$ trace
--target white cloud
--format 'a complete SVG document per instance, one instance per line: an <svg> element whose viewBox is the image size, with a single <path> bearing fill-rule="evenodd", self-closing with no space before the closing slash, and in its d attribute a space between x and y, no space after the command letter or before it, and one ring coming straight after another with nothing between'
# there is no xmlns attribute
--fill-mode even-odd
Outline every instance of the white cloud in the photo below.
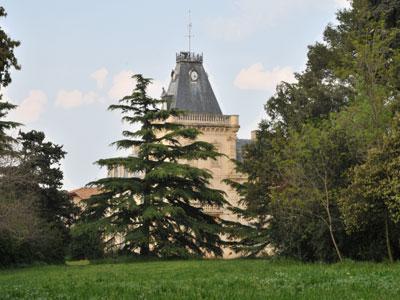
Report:
<svg viewBox="0 0 400 300"><path fill-rule="evenodd" d="M98 89L102 89L103 88L108 75L108 70L104 67L102 68L97 70L90 75L90 77L96 81L97 87Z"/></svg>
<svg viewBox="0 0 400 300"><path fill-rule="evenodd" d="M60 90L58 93L56 100L56 106L59 106L66 109L78 107L82 105L92 104L93 103L97 101L101 101L96 93L92 91L85 93L82 92L78 90L67 91L65 90Z"/></svg>
<svg viewBox="0 0 400 300"><path fill-rule="evenodd" d="M45 106L48 100L47 95L43 91L39 90L31 90L26 98L22 100L22 101L15 110L10 113L11 117L18 122L25 124L31 123L37 121L40 117L43 112L44 112Z"/></svg>
<svg viewBox="0 0 400 300"><path fill-rule="evenodd" d="M113 81L112 86L108 92L108 96L113 100L117 100L121 99L125 96L131 94L133 89L135 88L136 84L135 80L131 78L134 72L130 70L125 70L120 72L113 77ZM152 84L148 88L148 95L155 98L160 98L162 91L162 87L167 87L167 81L153 80Z"/></svg>
<svg viewBox="0 0 400 300"><path fill-rule="evenodd" d="M82 99L83 103L86 104L91 104L97 101L101 101L100 100L95 92L91 91L90 92L84 93Z"/></svg>
<svg viewBox="0 0 400 300"><path fill-rule="evenodd" d="M135 87L135 83L133 79L131 78L134 73L130 70L125 70L120 72L113 77L113 81L112 86L108 93L108 96L113 100L118 100L131 93L134 87Z"/></svg>
<svg viewBox="0 0 400 300"><path fill-rule="evenodd" d="M56 102L56 106L58 106L67 109L78 107L84 105L88 105L97 102L102 102L105 100L103 96L101 98L96 92L90 91L85 93L77 89L68 91L66 90L60 90L57 95ZM131 78L134 72L130 70L124 70L114 75L112 85L108 92L108 96L112 101L118 100L131 93L137 83ZM166 86L165 82L154 80L152 85L149 86L148 90L149 96L159 98L161 94L163 86ZM96 77L97 82L103 87L105 82L101 81L107 77L108 72L104 67L91 74L92 79Z"/></svg>
<svg viewBox="0 0 400 300"><path fill-rule="evenodd" d="M272 92L275 90L276 85L282 81L289 82L295 82L294 72L291 67L276 67L271 70L265 70L265 69L262 63L257 63L252 65L246 69L242 69L236 77L234 82L235 86L241 89L252 90L264 90Z"/></svg>

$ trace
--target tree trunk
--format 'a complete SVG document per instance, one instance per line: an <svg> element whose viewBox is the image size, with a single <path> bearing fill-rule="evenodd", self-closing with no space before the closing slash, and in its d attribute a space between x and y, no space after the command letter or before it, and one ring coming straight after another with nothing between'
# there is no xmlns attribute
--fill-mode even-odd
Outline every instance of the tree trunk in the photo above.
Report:
<svg viewBox="0 0 400 300"><path fill-rule="evenodd" d="M330 209L330 201L327 184L327 176L325 171L325 173L324 184L326 201L325 204L325 209L327 213L328 219L328 226L331 238L333 244L337 255L340 262L341 261L342 263L343 260L340 249L339 248L334 234L333 225Z"/></svg>
<svg viewBox="0 0 400 300"><path fill-rule="evenodd" d="M145 235L146 239L146 241L142 243L142 245L140 251L140 255L143 256L149 256L150 252L149 241L149 226L148 222L144 222L143 227L143 234Z"/></svg>
<svg viewBox="0 0 400 300"><path fill-rule="evenodd" d="M143 256L149 256L150 252L150 221L148 220L144 220L143 223L142 230L144 238L145 236L145 240L142 244L140 248L140 255ZM150 205L149 193L149 189L146 188L144 193L143 200L143 211L145 211Z"/></svg>
<svg viewBox="0 0 400 300"><path fill-rule="evenodd" d="M385 222L385 236L387 249L389 261L392 263L394 262L393 256L392 253L390 240L389 231L389 226L388 217L386 213Z"/></svg>
<svg viewBox="0 0 400 300"><path fill-rule="evenodd" d="M335 248L337 256L338 256L339 261L341 261L342 263L343 259L341 253L338 246L334 235L332 226L330 225L329 224L329 229L331 238Z"/></svg>

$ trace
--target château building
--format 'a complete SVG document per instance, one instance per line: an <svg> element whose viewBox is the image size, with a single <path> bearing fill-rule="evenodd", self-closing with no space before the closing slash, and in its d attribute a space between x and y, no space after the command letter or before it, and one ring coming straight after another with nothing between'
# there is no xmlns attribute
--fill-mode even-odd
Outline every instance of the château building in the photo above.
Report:
<svg viewBox="0 0 400 300"><path fill-rule="evenodd" d="M172 71L168 89L163 91L161 96L166 102L164 109L176 108L188 112L182 116L170 118L167 122L174 122L199 129L202 133L197 139L213 144L218 151L224 155L215 160L190 161L189 163L201 169L207 169L211 171L213 178L210 183L211 187L217 189L222 190L226 193L228 202L235 206L238 206L239 197L234 189L222 182L225 178L240 182L244 180L243 176L235 172L235 165L231 160L241 160L242 147L251 140L238 139L237 134L239 127L239 115L227 115L223 114L210 83L208 76L203 65L203 55L196 54L191 52L180 52L176 57L176 66ZM236 216L226 209L210 206L203 208L206 213L220 217L226 220L237 221ZM141 176L141 174L131 174L121 166L108 171L108 177L120 177ZM231 257L236 255L228 249L224 249L224 257ZM81 197L80 189L73 191L73 195L77 195ZM135 148L132 154L135 155ZM87 189L83 192L87 193Z"/></svg>

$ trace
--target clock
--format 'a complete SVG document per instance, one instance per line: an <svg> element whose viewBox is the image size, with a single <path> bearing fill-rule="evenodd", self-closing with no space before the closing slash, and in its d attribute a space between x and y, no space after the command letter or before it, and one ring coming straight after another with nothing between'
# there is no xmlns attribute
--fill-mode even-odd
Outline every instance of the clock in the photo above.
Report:
<svg viewBox="0 0 400 300"><path fill-rule="evenodd" d="M190 72L190 77L192 81L197 81L198 77L199 77L197 72L194 70Z"/></svg>

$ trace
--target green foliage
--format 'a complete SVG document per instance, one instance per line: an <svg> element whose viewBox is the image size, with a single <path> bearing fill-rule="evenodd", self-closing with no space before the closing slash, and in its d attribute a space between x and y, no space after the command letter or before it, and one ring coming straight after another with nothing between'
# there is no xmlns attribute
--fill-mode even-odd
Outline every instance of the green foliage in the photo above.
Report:
<svg viewBox="0 0 400 300"><path fill-rule="evenodd" d="M63 173L60 168L61 161L65 156L66 152L62 148L64 147L50 142L45 142L45 133L34 130L26 133L20 132L18 140L22 148L19 152L19 157L20 161L18 168L26 174L29 174L29 182L18 185L17 190L22 193L27 190L35 191L39 194L37 202L38 208L42 217L49 222L58 224L61 228L71 224L78 209L74 206L70 197L66 191L61 191L63 177Z"/></svg>
<svg viewBox="0 0 400 300"><path fill-rule="evenodd" d="M21 147L7 164L2 164L2 179L0 183L0 230L2 254L0 258L0 264L5 265L12 264L29 263L34 261L57 262L63 262L69 240L68 226L72 223L76 210L67 192L60 190L63 175L59 168L60 161L65 154L61 147L50 142L44 142L45 137L42 132L31 131L27 133L21 132L17 140Z"/></svg>
<svg viewBox="0 0 400 300"><path fill-rule="evenodd" d="M293 230L295 236L286 242L282 237L277 247L284 253L293 251L291 240L301 241L297 249L293 254L297 257L299 252L306 259L331 261L335 258L341 260L347 249L343 249L348 239L344 233L344 226L338 208L338 196L342 188L347 186L348 182L346 171L358 162L356 153L352 150L356 147L352 138L348 136L346 130L336 126L332 121L321 121L319 128L312 125L304 125L301 132L292 132L283 152L283 158L279 164L281 173L284 180L284 186L279 186L271 190L273 198L272 210L279 221L274 223L273 227L280 233L279 225L286 219L290 220L287 225L283 225L286 230L285 237Z"/></svg>
<svg viewBox="0 0 400 300"><path fill-rule="evenodd" d="M74 225L71 229L71 240L69 246L68 257L75 260L80 259L98 259L104 257L104 248L102 236L101 231L97 227L79 223Z"/></svg>
<svg viewBox="0 0 400 300"><path fill-rule="evenodd" d="M372 147L368 152L365 163L357 166L351 171L352 183L343 193L341 206L344 218L349 232L354 232L365 231L365 227L372 224L382 232L385 232L387 247L387 251L389 259L393 260L393 251L396 250L394 254L396 258L399 254L400 244L397 242L392 246L392 241L398 241L400 230L399 224L400 218L400 178L399 174L400 162L400 134L399 136L400 122L398 114L394 119L393 125L383 137L382 145Z"/></svg>
<svg viewBox="0 0 400 300"><path fill-rule="evenodd" d="M16 128L21 125L20 124L16 122L9 121L3 120L7 115L9 110L13 110L16 106L8 102L2 101L2 95L0 95L0 155L2 156L8 154L12 151L12 147L15 142L15 140L5 132L10 129Z"/></svg>
<svg viewBox="0 0 400 300"><path fill-rule="evenodd" d="M278 131L274 132L269 130L269 124L263 122L260 126L260 130L257 134L257 141L247 145L244 152L243 162L235 161L236 165L236 171L247 176L246 182L239 182L232 180L224 180L239 194L239 207L232 207L232 211L244 221L244 222L235 228L234 235L238 241L233 247L243 255L254 256L265 255L268 248L272 244L272 240L270 236L271 232L269 228L271 221L269 208L271 200L271 195L268 187L275 185L282 179L277 169L277 161L279 161L279 154L277 150L282 147L282 132Z"/></svg>
<svg viewBox="0 0 400 300"><path fill-rule="evenodd" d="M212 175L208 170L196 168L186 163L195 160L215 159L220 156L212 144L195 140L200 133L197 129L170 122L170 118L181 116L183 112L173 109L167 111L159 108L165 101L151 98L145 93L151 80L135 74L136 87L132 93L120 100L118 104L112 105L108 109L121 111L123 116L122 120L132 125L136 123L141 124L137 131L123 131L124 139L114 142L116 148L129 149L135 147L138 151L138 156L122 157L98 160L98 165L110 169L120 166L130 173L139 175L131 177L106 178L90 183L105 192L90 198L84 215L86 220L97 223L110 247L117 245L123 252L138 253L143 256L173 257L202 256L208 254L221 255L224 242L220 237L223 232L222 220L204 213L202 206L209 205L220 207L227 204L222 191L209 188L208 185Z"/></svg>
<svg viewBox="0 0 400 300"><path fill-rule="evenodd" d="M266 104L267 119L260 124L256 141L245 151L243 166L238 168L250 177L248 182L236 186L243 200L242 216L253 216L255 220L266 220L258 234L258 245L271 245L277 255L302 259L331 261L343 257L381 260L386 258L385 248L392 250L389 256L398 257L398 245L392 242L398 239L398 229L395 225L397 212L397 191L388 189L389 182L380 182L374 175L375 169L381 170L383 161L372 163L371 151L388 152L384 136L389 130L392 117L399 110L400 30L399 15L400 1L382 1L354 0L350 9L338 12L338 25L329 25L324 32L324 41L309 47L308 60L305 71L296 75L297 83L283 83L278 86L276 93ZM392 195L390 199L375 195L366 197L360 191L371 190L372 186L381 188L380 192ZM242 237L242 243L246 245L252 236L249 232ZM351 224L359 226L358 230L352 230ZM373 208L368 205L374 200ZM396 186L396 180L389 183ZM391 202L391 210L387 205Z"/></svg>
<svg viewBox="0 0 400 300"><path fill-rule="evenodd" d="M11 83L10 68L14 68L18 70L21 69L14 54L14 49L20 45L19 41L12 40L0 26L0 48L1 49L0 56L0 87L5 87ZM0 18L8 16L4 8L0 5Z"/></svg>
<svg viewBox="0 0 400 300"><path fill-rule="evenodd" d="M14 54L14 49L20 45L19 41L12 40L0 26L0 155L3 155L10 152L12 149L12 144L15 142L12 137L6 134L7 130L18 127L20 124L15 122L3 120L7 115L8 111L13 109L17 106L3 100L3 94L1 93L1 89L5 87L11 83L10 69L14 68L19 71L20 67ZM3 7L0 5L0 18L4 17L7 15Z"/></svg>
<svg viewBox="0 0 400 300"><path fill-rule="evenodd" d="M13 211L8 208L6 212L15 213L13 217L23 217L27 220L14 220L13 224L1 222L0 227L0 267L18 266L31 264L36 262L53 263L59 263L64 261L65 252L64 250L63 237L58 229L55 229L52 225L38 218L36 212L27 212ZM20 203L17 208L21 209L25 209Z"/></svg>

